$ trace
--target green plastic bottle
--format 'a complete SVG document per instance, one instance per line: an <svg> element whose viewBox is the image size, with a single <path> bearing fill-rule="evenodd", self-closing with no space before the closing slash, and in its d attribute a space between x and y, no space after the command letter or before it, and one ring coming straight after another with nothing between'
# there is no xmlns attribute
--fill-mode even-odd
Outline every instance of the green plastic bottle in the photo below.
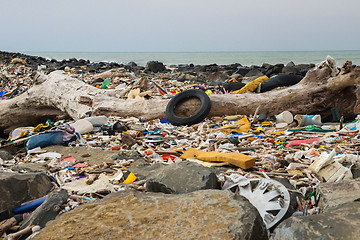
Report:
<svg viewBox="0 0 360 240"><path fill-rule="evenodd" d="M100 89L106 89L109 84L110 86L111 80L110 78L106 78L103 82L101 86L100 85Z"/></svg>

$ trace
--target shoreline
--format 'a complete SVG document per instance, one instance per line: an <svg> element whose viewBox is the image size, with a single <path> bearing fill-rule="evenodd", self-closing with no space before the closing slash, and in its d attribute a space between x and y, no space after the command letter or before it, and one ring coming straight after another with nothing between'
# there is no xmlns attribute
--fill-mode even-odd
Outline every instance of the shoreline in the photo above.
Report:
<svg viewBox="0 0 360 240"><path fill-rule="evenodd" d="M339 68L345 61L350 60L355 64L360 65L360 51L273 51L256 51L252 52L248 51L238 52L31 52L17 53L26 56L41 57L47 60L51 60L62 61L72 59L83 59L95 63L103 62L108 63L114 62L114 63L126 65L130 62L134 62L139 66L146 66L147 61L158 61L163 63L168 66L187 65L185 64L204 65L216 64L219 65L228 65L237 63L243 66L249 66L253 65L260 66L265 63L274 65L277 64L286 64L292 61L296 64L318 63L322 61L329 55L334 58L337 62Z"/></svg>

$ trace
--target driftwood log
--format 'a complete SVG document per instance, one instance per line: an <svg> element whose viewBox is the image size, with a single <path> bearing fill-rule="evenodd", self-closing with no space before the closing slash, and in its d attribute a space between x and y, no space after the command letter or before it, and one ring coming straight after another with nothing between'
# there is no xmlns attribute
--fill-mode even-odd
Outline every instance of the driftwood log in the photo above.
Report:
<svg viewBox="0 0 360 240"><path fill-rule="evenodd" d="M23 126L32 126L44 122L48 119L63 118L69 117L73 119L80 119L90 112L96 115L119 116L125 117L132 116L145 120L157 118L164 118L166 106L169 99L161 99L139 100L121 99L117 97L115 90L98 89L79 80L72 78L61 71L56 71L36 80L41 82L35 85L26 92L12 99L0 101L0 133L7 134L13 129ZM342 116L360 113L360 92L359 88L360 78L360 66L352 69L350 60L345 63L337 75L336 62L329 57L308 72L304 78L296 85L263 93L228 94L210 95L212 106L209 116L217 116L243 114L247 115L254 114L256 108L260 106L259 114L264 113L272 115L287 110L294 114L320 114L324 118L331 119L331 108L336 106ZM194 112L195 105L189 103L185 103L178 108L181 113Z"/></svg>

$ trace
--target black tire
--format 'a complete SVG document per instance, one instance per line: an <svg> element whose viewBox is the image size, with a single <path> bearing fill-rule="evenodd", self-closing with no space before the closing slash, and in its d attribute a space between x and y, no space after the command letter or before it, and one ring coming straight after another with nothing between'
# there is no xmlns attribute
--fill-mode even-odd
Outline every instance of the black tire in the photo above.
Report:
<svg viewBox="0 0 360 240"><path fill-rule="evenodd" d="M260 92L266 92L278 87L285 87L297 84L299 82L302 80L303 76L299 75L289 74L279 74L265 81L259 86L260 88Z"/></svg>
<svg viewBox="0 0 360 240"><path fill-rule="evenodd" d="M166 112L167 120L172 124L177 126L180 125L190 125L198 123L205 119L209 113L211 108L211 103L210 99L207 94L203 91L198 89L191 89L180 93L170 100L166 108ZM175 110L179 103L186 101L191 98L198 98L201 102L201 106L195 114L188 117L180 117L175 114Z"/></svg>

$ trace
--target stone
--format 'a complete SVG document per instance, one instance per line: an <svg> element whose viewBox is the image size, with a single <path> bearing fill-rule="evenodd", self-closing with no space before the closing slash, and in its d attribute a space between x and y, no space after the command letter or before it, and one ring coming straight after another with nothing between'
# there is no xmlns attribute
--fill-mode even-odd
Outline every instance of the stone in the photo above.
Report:
<svg viewBox="0 0 360 240"><path fill-rule="evenodd" d="M252 69L246 66L238 66L237 71L234 73L238 74L242 74L240 75L244 76Z"/></svg>
<svg viewBox="0 0 360 240"><path fill-rule="evenodd" d="M205 80L210 83L208 84L211 85L215 86L223 81L227 80L229 77L228 75L223 72L216 72L209 74L206 78Z"/></svg>
<svg viewBox="0 0 360 240"><path fill-rule="evenodd" d="M126 133L121 133L121 142L126 145L130 147L135 144L136 144L136 142L135 138L133 138L130 134Z"/></svg>
<svg viewBox="0 0 360 240"><path fill-rule="evenodd" d="M285 65L287 66L285 67L295 67L295 63L292 61L291 61Z"/></svg>
<svg viewBox="0 0 360 240"><path fill-rule="evenodd" d="M273 76L282 72L283 66L284 65L280 66L282 65L276 65L268 69L265 73L265 75L267 75L269 77Z"/></svg>
<svg viewBox="0 0 360 240"><path fill-rule="evenodd" d="M128 170L134 174L139 180L146 180L147 176L151 174L152 172L156 171L161 168L165 166L165 165L158 163L152 164L146 163L143 159L139 159L131 163L131 164Z"/></svg>
<svg viewBox="0 0 360 240"><path fill-rule="evenodd" d="M52 145L54 146L49 146L45 148L44 149L50 152L56 152L61 154L64 156L72 156L77 160L76 163L81 162L85 162L89 165L92 165L101 164L104 162L113 162L113 156L117 154L118 153L111 150L105 150L100 148L96 148L84 146L75 147L71 147L59 145Z"/></svg>
<svg viewBox="0 0 360 240"><path fill-rule="evenodd" d="M163 72L166 69L164 65L163 64L163 63L156 61L149 61L148 63L147 61L147 66L150 71L155 73L159 72Z"/></svg>
<svg viewBox="0 0 360 240"><path fill-rule="evenodd" d="M360 233L360 202L352 202L340 206L337 208L333 208L326 213L316 215L293 217L286 220L277 227L274 231L274 240L292 239L292 240L315 239L342 239L346 240L359 239Z"/></svg>
<svg viewBox="0 0 360 240"><path fill-rule="evenodd" d="M317 189L317 192L320 196L318 206L323 210L321 211L325 213L342 204L354 201L356 199L360 198L360 178L355 180L344 180L339 182L333 183L320 183Z"/></svg>
<svg viewBox="0 0 360 240"><path fill-rule="evenodd" d="M0 158L4 160L9 160L13 159L13 157L9 152L5 151L0 151Z"/></svg>
<svg viewBox="0 0 360 240"><path fill-rule="evenodd" d="M247 77L260 77L264 75L260 70L256 69L252 69L244 76Z"/></svg>
<svg viewBox="0 0 360 240"><path fill-rule="evenodd" d="M300 74L300 72L296 67L292 66L284 66L286 67L282 68L282 73L286 73L290 74L291 73L296 74Z"/></svg>
<svg viewBox="0 0 360 240"><path fill-rule="evenodd" d="M29 174L11 173L4 172L0 174L0 212L4 210L11 210L25 202L37 199L44 196L49 193L53 186L52 182L46 174L42 173L36 173L38 174L30 173Z"/></svg>
<svg viewBox="0 0 360 240"><path fill-rule="evenodd" d="M118 152L110 158L112 158L112 160L141 160L145 161L143 159L137 151L133 150L123 150Z"/></svg>
<svg viewBox="0 0 360 240"><path fill-rule="evenodd" d="M155 172L151 173L147 178L146 183L146 187L147 191L153 192L174 193L186 193L204 189L220 189L220 185L218 181L215 173L208 168L196 163L186 161L178 163L172 164L165 167L159 169Z"/></svg>
<svg viewBox="0 0 360 240"><path fill-rule="evenodd" d="M55 207L63 204L67 201L68 197L68 192L64 189L59 190L61 191L54 191L49 194L46 199L39 207L34 210L30 216L31 217L26 218L22 224L20 230L26 228L27 226L34 225L38 225L42 228L44 228L47 222L56 218L58 214L58 211L56 211Z"/></svg>
<svg viewBox="0 0 360 240"><path fill-rule="evenodd" d="M24 163L15 165L10 167L10 169L17 172L21 172L25 171L29 173L35 173L42 172L46 172L47 169L45 164L43 163L36 163L26 162Z"/></svg>
<svg viewBox="0 0 360 240"><path fill-rule="evenodd" d="M181 194L144 193L133 191L124 191L112 194L100 202L92 203L81 206L70 212L63 214L55 220L48 223L36 239L45 239L49 240L64 239L160 239L268 239L264 223L256 209L244 198L227 191L213 190L204 190L191 193Z"/></svg>

